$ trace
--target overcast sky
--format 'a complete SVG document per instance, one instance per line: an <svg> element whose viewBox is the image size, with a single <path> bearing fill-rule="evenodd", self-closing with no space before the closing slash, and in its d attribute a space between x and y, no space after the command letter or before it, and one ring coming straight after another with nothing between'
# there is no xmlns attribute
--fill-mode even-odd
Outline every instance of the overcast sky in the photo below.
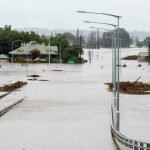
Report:
<svg viewBox="0 0 150 150"><path fill-rule="evenodd" d="M76 29L77 27L81 29L87 29L91 26L100 27L107 27L103 25L91 25L83 23L84 20L96 21L103 22L116 23L116 19L109 17L100 15L82 14L75 12L78 10L92 11L99 12L111 13L113 14L120 15L123 17L120 21L121 27L125 28L130 31L133 30L139 30L150 31L150 0L1 0L0 17L0 26L4 26L6 24L10 24L13 28L36 27L54 29Z"/></svg>

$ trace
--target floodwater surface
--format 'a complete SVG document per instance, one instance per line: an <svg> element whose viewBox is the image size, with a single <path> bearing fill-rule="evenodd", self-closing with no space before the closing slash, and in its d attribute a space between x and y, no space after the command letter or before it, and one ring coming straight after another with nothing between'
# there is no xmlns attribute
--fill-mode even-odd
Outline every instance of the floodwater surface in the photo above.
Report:
<svg viewBox="0 0 150 150"><path fill-rule="evenodd" d="M59 66L64 70L61 72L52 71L56 64L3 64L0 70L0 83L3 84L13 81L21 80L29 82L28 84L15 93L12 93L12 96L16 95L19 97L28 96L27 99L13 109L8 113L0 118L0 149L5 150L82 150L117 150L117 149L112 139L110 129L110 104L112 96L112 92L108 92L107 87L104 83L111 82L111 61L111 50L107 49L102 49L98 50L85 50L84 57L89 60L89 51L91 51L91 57L89 62L84 64L75 65L71 64L63 64ZM142 127L147 126L147 131L149 131L150 129L146 123L150 123L150 119L145 120L150 114L148 96L141 96L140 98L137 96L122 95L121 93L121 131L131 137L140 139L142 134L140 130ZM138 63L137 61L124 61L121 63L126 63L129 67L121 69L121 80L136 80L139 75L143 75L141 80L148 81L149 72L149 68L146 63L143 63L143 67L139 68L137 67ZM29 81L30 77L26 75L37 74L42 76L35 81ZM122 50L122 55L127 55L131 53L138 53L139 50ZM146 136L142 139L148 140L149 136ZM48 80L46 81L37 81L39 80Z"/></svg>

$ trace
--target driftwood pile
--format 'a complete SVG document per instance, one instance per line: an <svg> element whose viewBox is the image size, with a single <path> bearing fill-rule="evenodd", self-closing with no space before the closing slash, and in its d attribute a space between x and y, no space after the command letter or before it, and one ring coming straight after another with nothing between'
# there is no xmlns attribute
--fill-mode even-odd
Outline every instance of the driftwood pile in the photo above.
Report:
<svg viewBox="0 0 150 150"><path fill-rule="evenodd" d="M34 74L36 75L27 75L27 77L31 77L36 78L41 76Z"/></svg>
<svg viewBox="0 0 150 150"><path fill-rule="evenodd" d="M37 78L41 77L38 75L27 75L27 77L33 77L27 80L33 80L33 81L37 80Z"/></svg>
<svg viewBox="0 0 150 150"><path fill-rule="evenodd" d="M121 59L125 60L137 60L138 56L136 55L129 55L131 56L127 56Z"/></svg>
<svg viewBox="0 0 150 150"><path fill-rule="evenodd" d="M150 94L150 85L149 83L135 82L131 82L127 81L129 82L120 82L120 92L123 93L132 94L139 95ZM113 85L112 83L107 83L105 84L109 85L109 90L112 91Z"/></svg>
<svg viewBox="0 0 150 150"><path fill-rule="evenodd" d="M129 94L142 95L146 94L150 94L150 83L148 83L138 82L138 81L141 77L141 76L133 82L128 82L130 81L124 82L120 82L120 92ZM113 87L113 83L107 83L105 84L109 85L109 90L112 91Z"/></svg>
<svg viewBox="0 0 150 150"><path fill-rule="evenodd" d="M36 79L42 76L39 75L27 75L27 77L33 77L28 79L29 80L34 81L38 80L36 81L49 81L45 79L38 79L40 80Z"/></svg>
<svg viewBox="0 0 150 150"><path fill-rule="evenodd" d="M17 89L22 87L23 86L27 84L27 82L19 81L17 81L17 82L9 84L2 86L0 86L0 91L2 92L6 92L13 91Z"/></svg>

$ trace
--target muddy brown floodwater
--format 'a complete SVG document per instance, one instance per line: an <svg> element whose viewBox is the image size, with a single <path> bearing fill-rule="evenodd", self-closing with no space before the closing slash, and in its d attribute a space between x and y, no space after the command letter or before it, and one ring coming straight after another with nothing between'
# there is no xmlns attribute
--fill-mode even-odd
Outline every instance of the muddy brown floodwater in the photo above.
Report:
<svg viewBox="0 0 150 150"><path fill-rule="evenodd" d="M52 71L55 65L56 64L23 64L25 65L17 64L2 64L0 71L0 84L8 83L10 81L22 80L28 82L27 86L23 87L18 91L11 94L20 96L28 96L28 98L4 116L0 118L0 149L5 150L82 150L117 150L117 149L112 139L110 131L110 102L112 97L112 93L108 92L106 82L111 82L111 50L107 49L102 49L100 50L93 50L90 60L92 61L85 64L76 65L70 64L62 64L61 67L64 71L56 72ZM136 137L140 139L149 140L149 136L142 137L145 133L141 133L141 128L145 126L147 127L147 133L150 129L146 123L150 123L150 118L146 119L150 114L150 101L148 101L148 97L140 97L135 96L121 95L121 131L126 134L132 137ZM141 80L148 81L149 72L149 68L145 62L142 69L135 66L139 64L135 61L122 61L129 66L121 71L122 80L135 80L139 75L143 75ZM26 77L29 75L36 74L41 76L35 81L31 81ZM137 54L139 50L128 49L127 51L123 50L122 55L133 53ZM89 50L85 50L84 58L88 59ZM145 113L148 115L143 118Z"/></svg>

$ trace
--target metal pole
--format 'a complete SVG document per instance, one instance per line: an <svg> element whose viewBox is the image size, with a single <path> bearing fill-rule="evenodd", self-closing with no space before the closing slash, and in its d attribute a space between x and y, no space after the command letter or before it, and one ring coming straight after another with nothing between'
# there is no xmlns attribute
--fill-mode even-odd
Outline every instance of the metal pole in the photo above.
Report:
<svg viewBox="0 0 150 150"><path fill-rule="evenodd" d="M112 69L113 83L113 89L114 97L116 97L116 38L114 32L113 35L113 40L112 38L113 42L112 56Z"/></svg>
<svg viewBox="0 0 150 150"><path fill-rule="evenodd" d="M118 60L116 64L115 62L115 68L116 72L115 70L117 76L116 80L117 82L117 86L116 84L117 89L116 87L117 91L116 96L117 97L117 101L116 116L116 130L119 131L120 127L120 119L119 104L119 93L120 89L119 85L120 87L119 83L120 85L119 80L120 76L119 75L120 72L119 71L120 66L119 59L120 61L119 52L119 20L121 17L122 16L112 15L114 14L102 13L92 12L82 11L78 11L76 12L83 13L98 14L110 16L117 18L117 28L118 26L117 32L118 30L117 39L117 48L118 46L117 50L118 54L117 52L117 58ZM116 59L115 60L116 62Z"/></svg>
<svg viewBox="0 0 150 150"><path fill-rule="evenodd" d="M50 63L50 50L49 52L49 65Z"/></svg>
<svg viewBox="0 0 150 150"><path fill-rule="evenodd" d="M114 95L113 100L113 111L114 119L113 117L114 121L113 119L114 125L115 129L117 125L116 121L117 122L116 112L117 102L117 84L116 77L116 73L117 67L116 69L117 64L116 57L116 44L117 46L116 42L117 40L115 32L114 34L114 47L113 51L114 49L113 56L113 75L114 79L112 80L114 80L113 85L113 97Z"/></svg>
<svg viewBox="0 0 150 150"><path fill-rule="evenodd" d="M13 52L13 45L14 41L12 42L12 53ZM13 64L13 53L12 54L12 57L11 61Z"/></svg>
<svg viewBox="0 0 150 150"><path fill-rule="evenodd" d="M120 65L120 74L122 74L122 66L121 68L122 64L122 59L121 61L122 53L122 39L119 39L120 45L119 44L120 50L119 51L119 55L120 61L119 59Z"/></svg>
<svg viewBox="0 0 150 150"><path fill-rule="evenodd" d="M13 51L13 46L14 42L21 41L23 40L14 40L16 41L12 41L12 53ZM13 52L12 54L12 58L11 62L13 63Z"/></svg>
<svg viewBox="0 0 150 150"><path fill-rule="evenodd" d="M114 86L114 35L112 35L112 82ZM114 90L113 91L114 93Z"/></svg>
<svg viewBox="0 0 150 150"><path fill-rule="evenodd" d="M61 65L61 42L60 44L60 52L59 61Z"/></svg>
<svg viewBox="0 0 150 150"><path fill-rule="evenodd" d="M49 39L49 65L50 63L50 37Z"/></svg>
<svg viewBox="0 0 150 150"><path fill-rule="evenodd" d="M98 44L99 40L98 42L99 38L99 30L97 28L97 44L96 42L97 46L97 50L98 48Z"/></svg>
<svg viewBox="0 0 150 150"><path fill-rule="evenodd" d="M117 62L117 105L116 120L116 130L119 131L120 129L120 114L119 110L120 112L119 107L119 94L120 88L119 81L120 77L119 74L120 66L119 59L120 61L119 52L119 17L117 18L118 20L117 19L118 23L118 26L117 31L118 29L117 35L118 39L117 37L117 47L118 51L117 56L118 61Z"/></svg>

